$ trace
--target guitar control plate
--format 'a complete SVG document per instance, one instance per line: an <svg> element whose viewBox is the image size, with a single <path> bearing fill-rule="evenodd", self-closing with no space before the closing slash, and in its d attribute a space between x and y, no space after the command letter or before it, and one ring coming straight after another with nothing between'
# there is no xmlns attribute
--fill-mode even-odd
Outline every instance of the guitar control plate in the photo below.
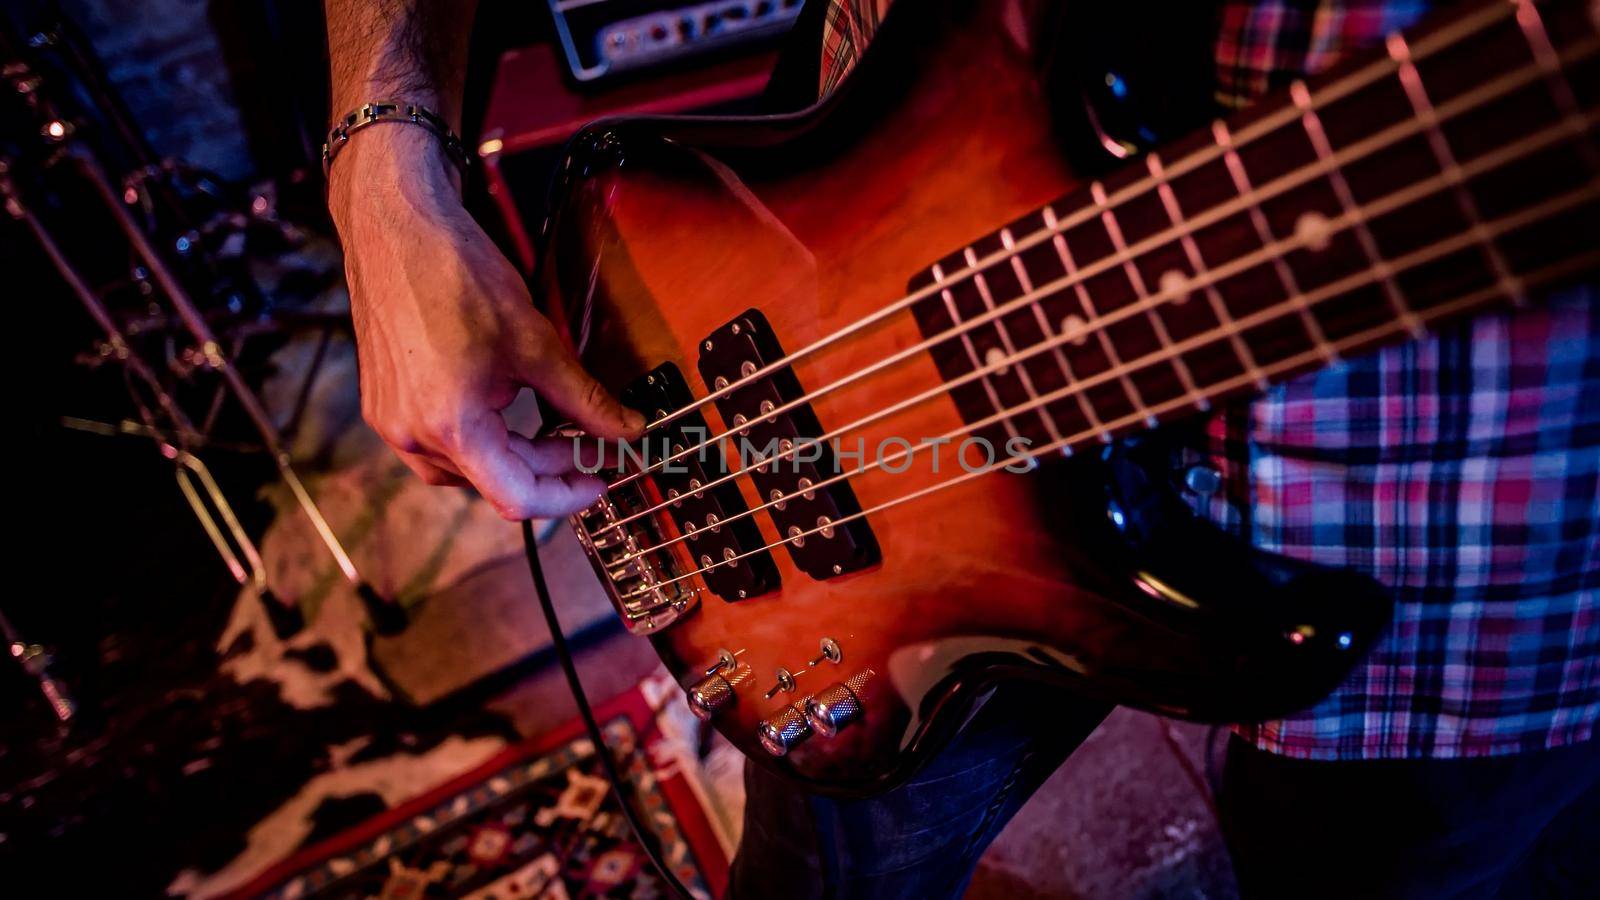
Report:
<svg viewBox="0 0 1600 900"><path fill-rule="evenodd" d="M799 445L793 454L753 467L750 477L763 503L778 501L766 508L780 537L791 538L784 545L798 569L821 581L870 566L881 558L879 547L864 517L837 525L831 525L860 511L860 506L846 479L818 489L810 489L841 472L831 446L814 440L825 433L808 402L760 422L761 417L805 394L793 371L785 366L714 401L733 439L742 464L748 465L759 458L776 456ZM703 339L698 367L708 387L715 393L785 355L766 318L752 308Z"/></svg>

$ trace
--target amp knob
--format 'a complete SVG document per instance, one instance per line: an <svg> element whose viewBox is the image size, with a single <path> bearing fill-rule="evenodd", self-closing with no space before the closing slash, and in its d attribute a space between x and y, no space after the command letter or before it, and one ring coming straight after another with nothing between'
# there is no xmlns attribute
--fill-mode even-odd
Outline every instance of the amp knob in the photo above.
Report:
<svg viewBox="0 0 1600 900"><path fill-rule="evenodd" d="M718 670L692 685L687 689L687 704L695 716L702 720L709 720L736 700L736 688L753 677L751 667L745 664L738 664L729 671Z"/></svg>
<svg viewBox="0 0 1600 900"><path fill-rule="evenodd" d="M807 700L805 706L806 719L811 729L826 737L832 737L852 722L860 718L863 712L861 693L874 673L870 670L858 673L843 682L835 683L823 689Z"/></svg>
<svg viewBox="0 0 1600 900"><path fill-rule="evenodd" d="M784 707L768 718L761 721L758 727L758 737L763 747L774 756L783 757L791 749L809 737L812 731L802 710L802 702L797 702Z"/></svg>

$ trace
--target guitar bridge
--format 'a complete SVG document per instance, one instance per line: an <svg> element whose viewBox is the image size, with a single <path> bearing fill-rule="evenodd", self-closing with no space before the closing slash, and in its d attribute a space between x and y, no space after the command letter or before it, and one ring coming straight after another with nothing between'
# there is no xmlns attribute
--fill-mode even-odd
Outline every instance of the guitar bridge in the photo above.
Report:
<svg viewBox="0 0 1600 900"><path fill-rule="evenodd" d="M698 411L690 410L654 427L632 458L638 469L619 486L613 486L597 504L575 517L579 538L619 614L633 633L658 632L692 607L702 586L730 603L765 594L779 587L780 575L736 483L721 480L728 474L721 450ZM668 362L627 386L618 398L656 423L693 401L679 370Z"/></svg>
<svg viewBox="0 0 1600 900"><path fill-rule="evenodd" d="M676 559L668 547L652 551L666 539L653 516L647 515L621 525L616 524L644 510L650 501L636 483L607 491L594 505L571 518L580 543L619 616L630 634L652 634L670 625L695 607L698 591L676 578L681 575Z"/></svg>

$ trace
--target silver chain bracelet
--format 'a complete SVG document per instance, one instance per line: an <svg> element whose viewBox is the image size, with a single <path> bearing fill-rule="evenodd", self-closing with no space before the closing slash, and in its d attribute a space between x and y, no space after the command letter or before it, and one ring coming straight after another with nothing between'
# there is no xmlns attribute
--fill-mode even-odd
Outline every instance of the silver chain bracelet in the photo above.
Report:
<svg viewBox="0 0 1600 900"><path fill-rule="evenodd" d="M381 122L409 123L420 126L431 132L439 139L446 154L465 175L470 166L470 160L463 142L449 127L442 117L423 106L391 100L381 100L365 104L342 118L329 132L322 147L322 162L325 178L329 175L334 158L347 143L354 132Z"/></svg>

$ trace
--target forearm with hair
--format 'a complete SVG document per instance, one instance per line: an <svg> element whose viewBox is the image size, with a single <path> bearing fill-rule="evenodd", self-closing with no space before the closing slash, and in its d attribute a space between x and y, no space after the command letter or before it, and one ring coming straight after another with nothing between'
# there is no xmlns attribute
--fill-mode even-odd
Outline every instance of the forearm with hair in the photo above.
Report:
<svg viewBox="0 0 1600 900"><path fill-rule="evenodd" d="M332 115L337 118L368 101L390 98L423 104L435 110L459 132L468 40L478 0L325 0L331 68Z"/></svg>

